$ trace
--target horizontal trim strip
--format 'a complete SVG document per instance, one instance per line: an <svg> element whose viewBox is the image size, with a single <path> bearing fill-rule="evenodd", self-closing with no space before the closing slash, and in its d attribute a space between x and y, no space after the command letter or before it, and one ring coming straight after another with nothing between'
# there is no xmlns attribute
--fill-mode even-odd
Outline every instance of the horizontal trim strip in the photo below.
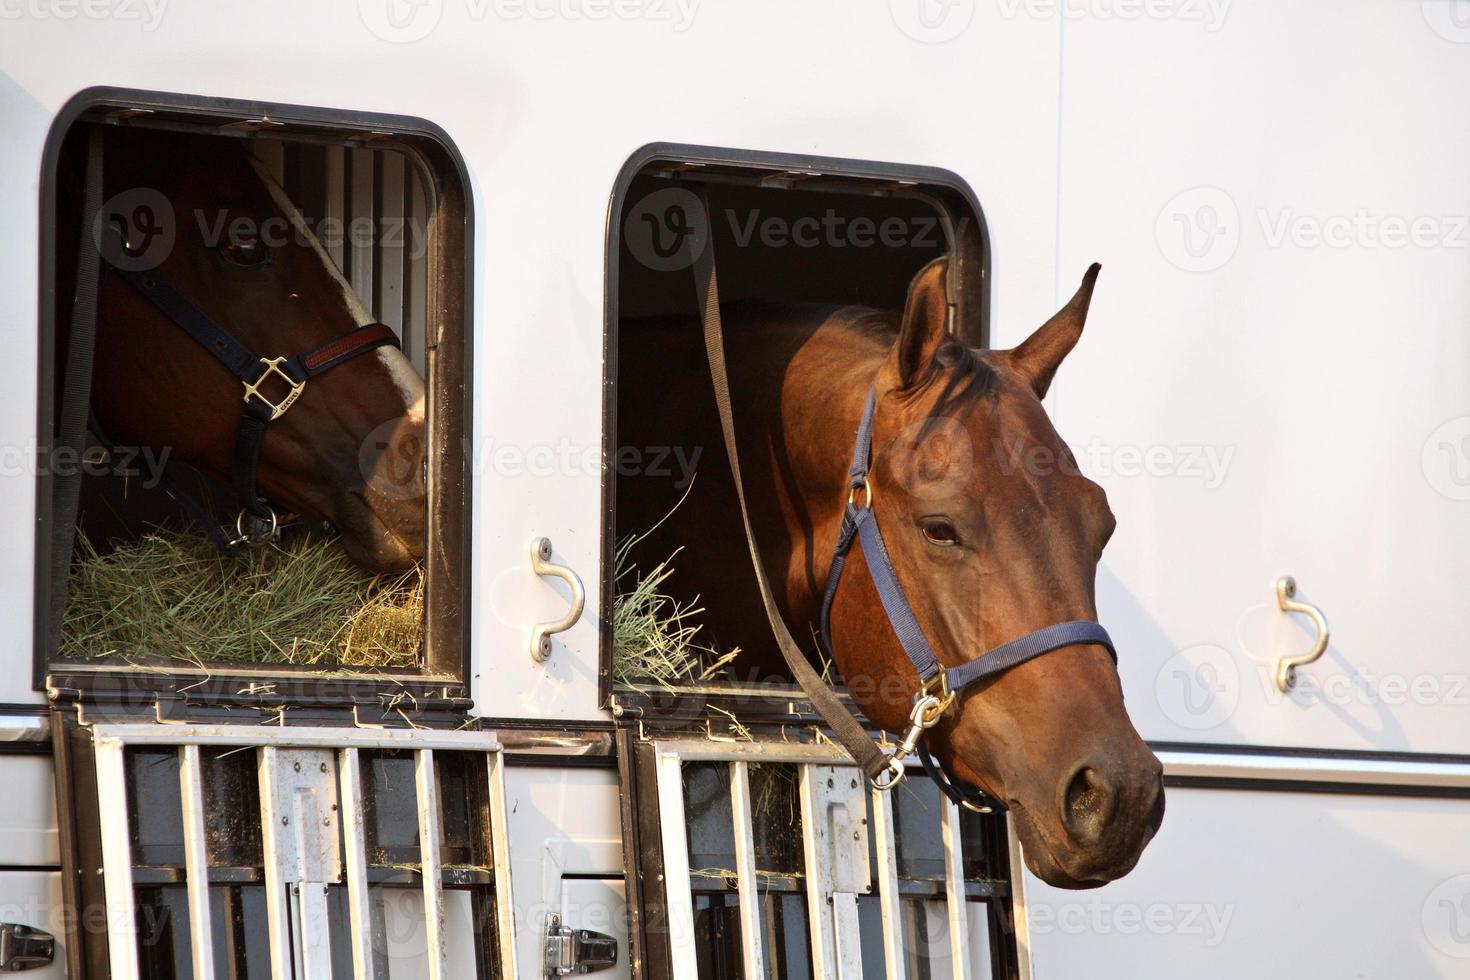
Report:
<svg viewBox="0 0 1470 980"><path fill-rule="evenodd" d="M1470 762L1352 758L1336 756L1276 755L1242 752L1183 751L1159 749L1156 754L1164 766L1166 778L1344 784L1381 787L1455 789L1470 790Z"/></svg>

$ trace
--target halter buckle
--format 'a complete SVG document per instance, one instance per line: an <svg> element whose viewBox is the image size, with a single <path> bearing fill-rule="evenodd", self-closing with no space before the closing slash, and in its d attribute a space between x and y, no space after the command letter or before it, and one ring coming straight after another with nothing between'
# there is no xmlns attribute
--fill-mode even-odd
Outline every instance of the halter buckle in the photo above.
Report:
<svg viewBox="0 0 1470 980"><path fill-rule="evenodd" d="M284 355L273 358L258 358L264 369L254 382L244 382L244 403L249 404L253 396L272 411L268 421L274 421L288 410L304 389L305 381L298 381L280 367L288 360ZM273 373L290 386L290 390L280 402L274 403L260 391L260 387Z"/></svg>
<svg viewBox="0 0 1470 980"><path fill-rule="evenodd" d="M919 691L915 698L916 707L921 701L929 704L929 714L925 716L925 728L933 727L939 719L953 704L957 695L949 689L946 671L941 667L936 675L928 681L921 684Z"/></svg>
<svg viewBox="0 0 1470 980"><path fill-rule="evenodd" d="M865 475L860 483L850 488L848 499L849 506L856 507L856 497L859 490L864 492L864 501L862 507L857 509L868 510L872 509L874 495L870 480Z"/></svg>

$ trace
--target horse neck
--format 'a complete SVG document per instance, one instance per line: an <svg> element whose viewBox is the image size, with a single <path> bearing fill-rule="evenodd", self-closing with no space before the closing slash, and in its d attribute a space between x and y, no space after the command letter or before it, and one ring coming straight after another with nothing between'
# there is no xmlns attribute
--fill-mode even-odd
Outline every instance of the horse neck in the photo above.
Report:
<svg viewBox="0 0 1470 980"><path fill-rule="evenodd" d="M776 481L790 541L787 586L787 609L795 618L816 618L848 491L848 476L854 443L868 391L893 341L885 332L872 330L872 311L837 310L815 330L793 358L782 386L780 413L781 438L772 442L778 449Z"/></svg>

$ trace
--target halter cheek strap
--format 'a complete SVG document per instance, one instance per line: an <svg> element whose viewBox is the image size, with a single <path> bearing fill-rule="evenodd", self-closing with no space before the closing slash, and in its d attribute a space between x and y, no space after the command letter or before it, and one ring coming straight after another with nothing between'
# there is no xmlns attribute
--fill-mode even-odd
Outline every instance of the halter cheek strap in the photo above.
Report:
<svg viewBox="0 0 1470 980"><path fill-rule="evenodd" d="M274 529L276 516L256 489L259 454L269 423L281 417L301 395L307 381L360 355L384 346L399 346L399 339L391 328L379 322L358 327L296 356L262 357L251 351L155 271L134 271L107 264L104 268L121 277L213 356L242 383L244 404L231 464L231 483L245 510Z"/></svg>
<svg viewBox="0 0 1470 980"><path fill-rule="evenodd" d="M914 751L939 788L956 803L975 809L996 805L954 776L942 763L937 768L922 741L923 734L936 723L960 693L973 684L1006 671L1054 650L1078 644L1103 645L1116 664L1116 653L1108 632L1097 622L1080 620L1065 622L1040 629L987 651L966 663L946 669L941 666L915 616L897 576L874 514L872 489L868 477L871 465L875 392L870 387L857 432L849 475L849 492L820 610L821 639L827 656L832 657L831 611L853 541L861 541L864 557L890 626L921 680L910 725L896 759Z"/></svg>

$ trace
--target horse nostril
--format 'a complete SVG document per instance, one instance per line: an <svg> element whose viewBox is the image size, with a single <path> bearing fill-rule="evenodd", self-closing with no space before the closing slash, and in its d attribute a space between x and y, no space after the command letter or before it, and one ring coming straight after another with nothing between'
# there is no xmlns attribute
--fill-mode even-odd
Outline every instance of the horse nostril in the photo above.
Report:
<svg viewBox="0 0 1470 980"><path fill-rule="evenodd" d="M1111 797L1111 793L1099 773L1092 768L1083 766L1073 775L1066 788L1064 799L1064 821L1073 838L1081 844L1095 843L1102 835L1105 826Z"/></svg>

